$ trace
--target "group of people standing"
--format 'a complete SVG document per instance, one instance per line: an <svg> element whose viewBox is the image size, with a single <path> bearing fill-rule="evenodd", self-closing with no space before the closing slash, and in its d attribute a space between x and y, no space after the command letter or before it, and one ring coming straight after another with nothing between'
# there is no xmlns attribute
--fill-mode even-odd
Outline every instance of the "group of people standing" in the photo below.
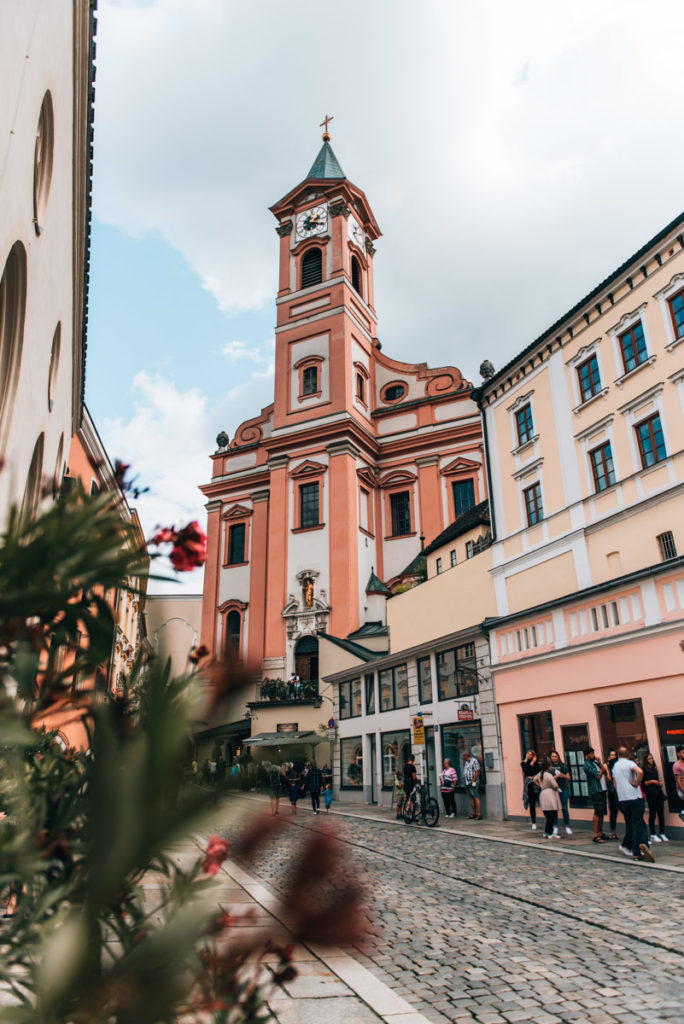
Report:
<svg viewBox="0 0 684 1024"><path fill-rule="evenodd" d="M622 813L625 823L625 835L619 847L621 852L637 860L654 861L651 845L670 841L665 833L664 808L666 798L653 755L648 751L639 763L629 753L625 746L609 750L607 761L602 762L592 747L585 750L583 767L589 800L593 809L593 842L599 844L618 839L616 831L618 811ZM545 839L559 838L558 817L562 812L566 834L572 835L568 808L571 776L568 767L555 749L540 762L534 750L529 750L521 764L523 775L523 804L529 812L532 830L536 829L536 806L540 807L546 819L544 834ZM684 804L684 745L677 748L677 760L672 768L677 798ZM609 835L602 830L605 816L609 817ZM643 817L646 806L649 813L648 831ZM684 806L678 813L684 821Z"/></svg>
<svg viewBox="0 0 684 1024"><path fill-rule="evenodd" d="M301 771L296 770L293 762L284 762L281 767L272 764L269 775L269 791L272 814L278 814L280 799L288 799L292 815L297 814L297 805L300 797L307 791L310 797L312 812L318 814L322 795L326 813L330 813L332 802L332 789L330 776L325 774L314 762L307 763Z"/></svg>

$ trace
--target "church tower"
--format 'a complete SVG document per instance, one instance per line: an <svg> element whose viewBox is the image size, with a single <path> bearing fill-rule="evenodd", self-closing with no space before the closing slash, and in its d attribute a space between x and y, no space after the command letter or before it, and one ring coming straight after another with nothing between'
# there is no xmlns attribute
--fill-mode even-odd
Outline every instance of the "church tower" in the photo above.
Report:
<svg viewBox="0 0 684 1024"><path fill-rule="evenodd" d="M347 179L331 147L327 131L320 151L305 179L270 209L278 220L277 232L280 237L279 280L277 307L274 430L285 429L321 416L350 414L369 427L373 346L377 346L377 326L373 296L373 266L374 242L381 234L365 194Z"/></svg>
<svg viewBox="0 0 684 1024"><path fill-rule="evenodd" d="M380 229L365 194L346 177L325 132L321 148L305 178L272 207L279 241L279 284L276 299L276 359L273 403L239 426L233 438L219 433L211 482L201 488L208 501L208 552L204 587L202 641L214 655L234 651L265 677L286 680L292 671L318 687L317 646L320 633L346 639L370 621L381 628L386 597L420 553L422 537L430 542L459 514L486 497L479 414L471 397L472 385L454 368L400 362L385 356L378 341L373 282L373 260Z"/></svg>

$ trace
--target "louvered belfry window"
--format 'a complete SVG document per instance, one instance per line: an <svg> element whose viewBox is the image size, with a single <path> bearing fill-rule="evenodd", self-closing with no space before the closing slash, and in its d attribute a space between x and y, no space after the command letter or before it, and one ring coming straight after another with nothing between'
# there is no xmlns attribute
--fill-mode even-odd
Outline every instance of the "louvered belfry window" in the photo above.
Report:
<svg viewBox="0 0 684 1024"><path fill-rule="evenodd" d="M301 287L306 288L318 284L322 282L322 251L318 248L311 248L304 253L301 263Z"/></svg>

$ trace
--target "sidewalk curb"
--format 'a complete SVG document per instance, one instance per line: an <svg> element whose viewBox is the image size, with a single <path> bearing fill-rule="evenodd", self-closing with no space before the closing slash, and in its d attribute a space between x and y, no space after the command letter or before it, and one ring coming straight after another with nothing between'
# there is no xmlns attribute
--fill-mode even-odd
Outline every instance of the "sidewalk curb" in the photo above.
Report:
<svg viewBox="0 0 684 1024"><path fill-rule="evenodd" d="M386 984L378 979L363 965L337 947L303 943L301 944L336 975L349 989L387 1024L430 1024L427 1018L415 1009L401 997L397 996ZM222 871L235 881L251 898L287 929L287 921L279 915L280 899L262 883L230 860L222 865Z"/></svg>
<svg viewBox="0 0 684 1024"><path fill-rule="evenodd" d="M609 854L597 853L590 851L572 850L562 846L548 844L541 848L540 844L518 839L489 835L478 832L453 828L442 828L438 826L428 830L443 835L456 835L496 843L518 846L538 850L543 849L554 855L561 855L572 856L636 867L635 862L623 856L618 858ZM378 822L387 826L407 827L403 824L380 816L340 809L339 805L335 810L335 816ZM684 868L674 865L638 862L640 868L656 869L662 871L684 874Z"/></svg>

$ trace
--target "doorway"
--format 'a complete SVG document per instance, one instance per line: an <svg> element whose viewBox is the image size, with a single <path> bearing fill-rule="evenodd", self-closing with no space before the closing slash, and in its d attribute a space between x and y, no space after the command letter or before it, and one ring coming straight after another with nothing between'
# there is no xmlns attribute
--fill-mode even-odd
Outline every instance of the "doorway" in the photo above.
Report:
<svg viewBox="0 0 684 1024"><path fill-rule="evenodd" d="M316 636L307 635L300 638L296 643L294 655L295 671L300 678L303 685L309 684L310 692L316 695L318 694L318 640Z"/></svg>

